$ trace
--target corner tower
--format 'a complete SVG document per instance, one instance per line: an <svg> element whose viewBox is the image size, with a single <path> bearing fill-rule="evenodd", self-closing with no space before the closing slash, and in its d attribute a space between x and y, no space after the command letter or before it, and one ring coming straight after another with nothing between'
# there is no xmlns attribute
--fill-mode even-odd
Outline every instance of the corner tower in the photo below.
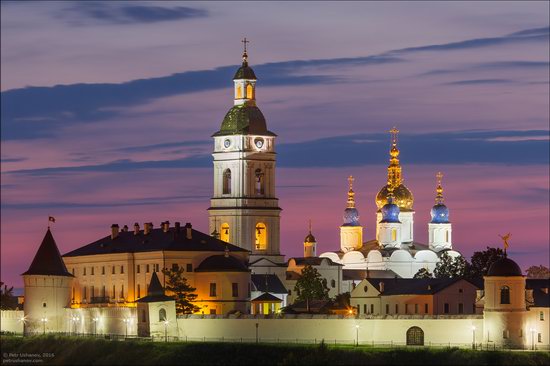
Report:
<svg viewBox="0 0 550 366"><path fill-rule="evenodd" d="M376 197L376 204L378 209L377 214L377 224L376 237L379 237L380 223L382 220L382 214L381 209L387 202L391 191L393 198L393 202L399 206L399 220L401 223L401 242L404 244L409 244L413 242L414 238L414 212L413 208L414 198L410 190L403 184L402 171L399 159L400 152L398 148L398 136L399 130L394 127L389 131L391 135L390 162L388 169L388 176L387 183L379 192Z"/></svg>
<svg viewBox="0 0 550 366"><path fill-rule="evenodd" d="M251 251L250 262L253 263L257 260L264 257L279 263L285 259L280 254L280 210L275 192L275 134L267 129L265 117L256 105L256 75L249 65L245 38L243 42L245 46L242 58L242 64L234 76L234 105L228 112L224 118L219 131L213 134L214 142L213 162L214 166L214 190L209 211L209 232L217 231L221 239Z"/></svg>

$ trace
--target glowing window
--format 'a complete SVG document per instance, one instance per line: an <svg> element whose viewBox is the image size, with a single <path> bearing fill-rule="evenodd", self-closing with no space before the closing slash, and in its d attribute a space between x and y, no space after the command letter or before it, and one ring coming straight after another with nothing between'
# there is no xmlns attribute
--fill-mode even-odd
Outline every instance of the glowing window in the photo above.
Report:
<svg viewBox="0 0 550 366"><path fill-rule="evenodd" d="M500 292L500 303L503 304L510 304L510 288L507 286L502 286Z"/></svg>
<svg viewBox="0 0 550 366"><path fill-rule="evenodd" d="M225 223L223 225L222 223L221 229L220 238L222 241L229 242L229 236L230 232L229 229L229 224Z"/></svg>
<svg viewBox="0 0 550 366"><path fill-rule="evenodd" d="M230 169L226 169L223 174L223 194L231 194L231 171Z"/></svg>
<svg viewBox="0 0 550 366"><path fill-rule="evenodd" d="M397 239L397 231L394 227L391 232L391 237L392 241L396 241Z"/></svg>
<svg viewBox="0 0 550 366"><path fill-rule="evenodd" d="M246 89L247 95L247 99L254 99L254 89L252 85L251 84L247 84Z"/></svg>
<svg viewBox="0 0 550 366"><path fill-rule="evenodd" d="M243 97L242 86L240 85L236 87L236 99L242 99Z"/></svg>
<svg viewBox="0 0 550 366"><path fill-rule="evenodd" d="M265 224L261 223L258 223L255 228L256 234L255 232L256 237L255 242L255 246L256 250L265 250L267 246L267 232Z"/></svg>

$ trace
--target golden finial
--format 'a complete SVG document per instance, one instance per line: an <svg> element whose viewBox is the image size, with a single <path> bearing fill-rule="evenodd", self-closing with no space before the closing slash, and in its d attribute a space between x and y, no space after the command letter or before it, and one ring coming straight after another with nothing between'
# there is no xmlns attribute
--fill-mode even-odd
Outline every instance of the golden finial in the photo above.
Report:
<svg viewBox="0 0 550 366"><path fill-rule="evenodd" d="M508 246L509 248L509 240L511 236L511 233L508 233L503 236L499 234L498 236L503 240L504 252L504 253L506 257L506 253Z"/></svg>
<svg viewBox="0 0 550 366"><path fill-rule="evenodd" d="M390 130L391 138L390 160L390 164L388 167L388 185L396 189L402 182L401 172L401 168L398 157L400 153L397 147L399 130L395 126Z"/></svg>
<svg viewBox="0 0 550 366"><path fill-rule="evenodd" d="M246 64L247 62L248 55L247 54L247 43L251 43L250 42L245 36L243 40L240 41L244 44L243 59L243 64Z"/></svg>
<svg viewBox="0 0 550 366"><path fill-rule="evenodd" d="M354 196L355 194L352 188L353 186L354 179L353 176L350 175L348 178L349 187L348 194L347 207L349 208L353 208L355 207L355 203Z"/></svg>
<svg viewBox="0 0 550 366"><path fill-rule="evenodd" d="M440 171L436 174L437 184L436 192L437 192L436 198L435 200L437 204L442 204L444 200L443 195L442 181L443 175Z"/></svg>

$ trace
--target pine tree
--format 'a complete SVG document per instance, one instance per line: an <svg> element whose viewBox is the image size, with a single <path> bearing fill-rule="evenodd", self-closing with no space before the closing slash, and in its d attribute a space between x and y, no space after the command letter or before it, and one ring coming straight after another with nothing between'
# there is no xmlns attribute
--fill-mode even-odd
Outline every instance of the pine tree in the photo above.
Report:
<svg viewBox="0 0 550 366"><path fill-rule="evenodd" d="M166 290L174 294L175 298L177 314L190 314L198 311L201 309L192 303L197 298L197 294L193 292L197 289L187 284L187 280L183 275L185 269L177 267L177 269L173 268L169 270L167 269L163 269L163 273L166 277Z"/></svg>
<svg viewBox="0 0 550 366"><path fill-rule="evenodd" d="M329 298L328 294L329 290L327 286L327 281L319 273L316 269L309 265L307 265L302 269L301 276L297 281L294 289L298 295L296 301L306 301L307 311L311 310L308 303L312 300L328 300Z"/></svg>

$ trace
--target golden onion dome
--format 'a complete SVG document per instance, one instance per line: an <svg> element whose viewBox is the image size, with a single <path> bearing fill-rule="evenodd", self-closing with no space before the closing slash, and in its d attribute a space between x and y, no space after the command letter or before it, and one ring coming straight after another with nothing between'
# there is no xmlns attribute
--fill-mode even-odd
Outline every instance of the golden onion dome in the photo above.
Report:
<svg viewBox="0 0 550 366"><path fill-rule="evenodd" d="M394 203L398 205L401 211L412 211L413 209L414 198L412 193L405 185L401 184L393 190ZM379 211L387 202L387 197L389 193L388 186L389 185L385 185L378 193L376 197L376 204Z"/></svg>

